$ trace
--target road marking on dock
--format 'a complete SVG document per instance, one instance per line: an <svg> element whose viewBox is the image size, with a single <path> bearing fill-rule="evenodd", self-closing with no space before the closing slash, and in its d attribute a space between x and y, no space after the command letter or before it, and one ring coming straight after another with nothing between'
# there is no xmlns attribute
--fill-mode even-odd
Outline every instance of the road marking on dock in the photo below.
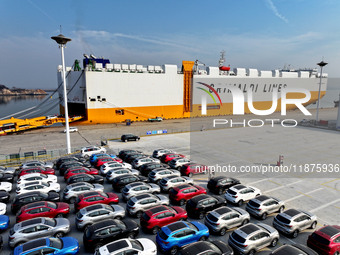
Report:
<svg viewBox="0 0 340 255"><path fill-rule="evenodd" d="M247 185L251 185L265 181L268 181L268 179L262 179L260 180L248 183L247 184Z"/></svg>
<svg viewBox="0 0 340 255"><path fill-rule="evenodd" d="M338 202L340 202L340 199L338 199L329 203L327 203L318 207L315 208L309 211L313 213L314 212L322 209L332 205Z"/></svg>
<svg viewBox="0 0 340 255"><path fill-rule="evenodd" d="M316 189L306 193L304 193L297 191L300 193L301 193L301 194L286 200L285 201L285 202L289 202L302 197L306 196L311 198L313 197L309 196L309 194L325 189L323 188L319 188L317 189Z"/></svg>
<svg viewBox="0 0 340 255"><path fill-rule="evenodd" d="M268 190L264 191L265 192L270 192L278 190L292 185L302 182L302 180L297 181L286 185L277 184L279 185L281 186Z"/></svg>

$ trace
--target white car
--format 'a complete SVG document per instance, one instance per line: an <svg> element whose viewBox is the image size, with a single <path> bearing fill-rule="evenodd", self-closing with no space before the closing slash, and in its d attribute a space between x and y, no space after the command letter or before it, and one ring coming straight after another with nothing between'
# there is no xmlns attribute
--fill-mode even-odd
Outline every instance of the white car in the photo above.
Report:
<svg viewBox="0 0 340 255"><path fill-rule="evenodd" d="M175 169L180 170L183 165L192 162L189 159L180 157L181 158L175 158L171 160L168 164L171 168Z"/></svg>
<svg viewBox="0 0 340 255"><path fill-rule="evenodd" d="M130 169L133 167L130 164L126 163L121 163L117 162L113 161L115 162L109 162L105 163L100 167L100 171L102 175L106 175L109 170L116 168L125 168Z"/></svg>
<svg viewBox="0 0 340 255"><path fill-rule="evenodd" d="M53 168L54 164L53 162L47 162L36 160L33 160L25 162L20 166L20 169L30 168L34 167L38 167Z"/></svg>
<svg viewBox="0 0 340 255"><path fill-rule="evenodd" d="M134 169L120 168L114 168L116 169L109 170L106 175L106 179L110 181L111 181L115 178L121 175L129 174L138 175L141 173L139 171Z"/></svg>
<svg viewBox="0 0 340 255"><path fill-rule="evenodd" d="M0 190L5 190L3 191L10 192L12 189L12 183L8 182L0 182Z"/></svg>
<svg viewBox="0 0 340 255"><path fill-rule="evenodd" d="M262 194L260 190L254 187L242 185L243 184L239 184L234 186L233 186L227 190L225 194L225 198L230 202L236 204L238 204L240 207L243 203L244 202L250 200Z"/></svg>
<svg viewBox="0 0 340 255"><path fill-rule="evenodd" d="M63 191L63 199L69 201L70 203L74 203L75 202L78 195L85 192L92 191L99 191L103 192L104 190L104 186L100 184L92 184L85 182L80 182L76 183L70 184L65 187Z"/></svg>
<svg viewBox="0 0 340 255"><path fill-rule="evenodd" d="M145 157L136 159L132 162L132 166L137 169L141 166L148 163L160 163L160 160L155 158L149 157Z"/></svg>
<svg viewBox="0 0 340 255"><path fill-rule="evenodd" d="M78 132L78 128L76 127L69 127L69 131L70 133L74 132ZM68 130L64 129L64 133L68 132L66 131Z"/></svg>
<svg viewBox="0 0 340 255"><path fill-rule="evenodd" d="M99 248L99 250L95 252L95 255L119 255L124 254L145 255L156 255L157 253L157 249L156 245L153 241L146 238L133 239L129 239L125 238L126 239L120 239L116 241L107 244Z"/></svg>
<svg viewBox="0 0 340 255"><path fill-rule="evenodd" d="M20 187L17 187L16 192L16 194L21 194L33 191L40 191L44 193L47 193L51 191L59 192L60 190L60 184L58 183L49 183L41 181L34 181L32 182L28 182L24 184Z"/></svg>
<svg viewBox="0 0 340 255"><path fill-rule="evenodd" d="M29 174L23 175L17 180L17 184L19 185L23 183L34 181L38 181L51 182L56 183L57 181L57 177L56 175L37 173L33 173Z"/></svg>
<svg viewBox="0 0 340 255"><path fill-rule="evenodd" d="M81 152L80 152L82 157L89 158L92 154L101 153L106 153L106 149L104 147L94 146L89 146L81 148Z"/></svg>
<svg viewBox="0 0 340 255"><path fill-rule="evenodd" d="M6 209L7 205L4 203L0 203L0 215L5 215L6 211Z"/></svg>

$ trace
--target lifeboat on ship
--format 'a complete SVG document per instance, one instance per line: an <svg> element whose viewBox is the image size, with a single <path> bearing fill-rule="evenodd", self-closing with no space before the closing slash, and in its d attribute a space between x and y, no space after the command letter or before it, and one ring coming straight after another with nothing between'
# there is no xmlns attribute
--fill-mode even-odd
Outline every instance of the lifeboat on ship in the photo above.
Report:
<svg viewBox="0 0 340 255"><path fill-rule="evenodd" d="M220 66L219 69L221 71L230 71L230 66Z"/></svg>

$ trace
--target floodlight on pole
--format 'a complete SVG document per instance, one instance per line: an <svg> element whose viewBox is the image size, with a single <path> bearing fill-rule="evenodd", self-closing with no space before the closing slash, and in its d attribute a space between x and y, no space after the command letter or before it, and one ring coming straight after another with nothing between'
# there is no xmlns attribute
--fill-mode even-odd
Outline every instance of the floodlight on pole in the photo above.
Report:
<svg viewBox="0 0 340 255"><path fill-rule="evenodd" d="M319 65L321 69L320 76L319 88L318 93L317 109L316 116L316 124L318 123L319 119L319 105L320 97L321 89L322 79L323 71L323 67L327 65L329 63L327 63L323 61L320 62L316 64Z"/></svg>
<svg viewBox="0 0 340 255"><path fill-rule="evenodd" d="M66 132L67 152L69 155L71 152L71 145L70 138L69 125L68 106L67 94L66 77L65 65L64 56L64 48L66 47L66 43L70 41L71 41L71 39L64 36L65 35L59 34L58 36L54 36L50 38L54 40L59 44L59 48L61 48L62 71L63 86L64 94L64 102L65 118Z"/></svg>

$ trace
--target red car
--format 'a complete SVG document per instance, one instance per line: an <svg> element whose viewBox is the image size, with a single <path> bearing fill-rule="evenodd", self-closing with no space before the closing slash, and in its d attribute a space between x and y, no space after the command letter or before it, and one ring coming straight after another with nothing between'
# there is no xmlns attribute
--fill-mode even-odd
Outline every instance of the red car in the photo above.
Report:
<svg viewBox="0 0 340 255"><path fill-rule="evenodd" d="M32 167L34 168L29 168L23 169L20 171L19 176L20 177L27 174L34 173L51 174L55 175L55 170L51 168L37 167Z"/></svg>
<svg viewBox="0 0 340 255"><path fill-rule="evenodd" d="M311 234L308 238L307 242L307 246L311 248L321 255L331 255L340 254L340 226L336 225L327 225L317 230Z"/></svg>
<svg viewBox="0 0 340 255"><path fill-rule="evenodd" d="M161 162L166 163L167 163L173 159L176 158L180 157L184 158L185 156L185 155L173 153L168 153L163 155L162 154L161 161Z"/></svg>
<svg viewBox="0 0 340 255"><path fill-rule="evenodd" d="M184 205L186 202L188 200L195 196L202 194L206 194L207 192L205 191L207 190L202 187L197 185L183 184L181 185L175 186L174 188L170 189L169 195L169 199L170 199L172 203L177 203L180 205Z"/></svg>
<svg viewBox="0 0 340 255"><path fill-rule="evenodd" d="M99 173L98 170L93 168L80 167L78 168L73 168L66 171L64 175L64 179L66 180L72 176L74 175L83 174L97 175Z"/></svg>
<svg viewBox="0 0 340 255"><path fill-rule="evenodd" d="M110 157L104 157L102 158L98 158L95 162L94 166L98 169L100 169L100 167L104 164L109 162L113 162L114 160Z"/></svg>
<svg viewBox="0 0 340 255"><path fill-rule="evenodd" d="M123 163L123 160L121 158L115 157L117 158L113 158L113 161L115 161L119 163Z"/></svg>
<svg viewBox="0 0 340 255"><path fill-rule="evenodd" d="M161 205L149 209L145 211L140 219L140 224L144 230L148 232L151 232L156 235L160 228L171 223L182 220L186 220L187 218L187 211L181 208L176 206L172 207Z"/></svg>
<svg viewBox="0 0 340 255"><path fill-rule="evenodd" d="M203 174L208 173L208 167L205 165L194 163L188 163L184 165L183 165L180 170L181 171L181 175L187 176L191 177L196 174Z"/></svg>
<svg viewBox="0 0 340 255"><path fill-rule="evenodd" d="M75 209L78 210L87 206L100 203L105 204L115 204L119 203L119 197L114 193L109 192L107 193L102 192L98 191L91 191L78 195L78 197L75 204Z"/></svg>
<svg viewBox="0 0 340 255"><path fill-rule="evenodd" d="M70 207L67 203L59 202L40 201L38 202L33 202L21 207L21 208L17 214L16 219L17 222L19 222L33 218L40 217L50 217L48 218L63 217L68 215L70 211Z"/></svg>

